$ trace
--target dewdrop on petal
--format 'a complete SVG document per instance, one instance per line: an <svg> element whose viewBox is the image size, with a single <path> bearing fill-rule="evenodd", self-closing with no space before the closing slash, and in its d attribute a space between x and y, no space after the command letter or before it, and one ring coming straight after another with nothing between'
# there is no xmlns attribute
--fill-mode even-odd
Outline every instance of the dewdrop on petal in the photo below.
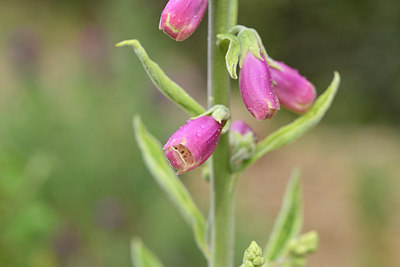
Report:
<svg viewBox="0 0 400 267"><path fill-rule="evenodd" d="M179 128L168 140L164 147L165 154L171 165L178 170L178 174L186 172L199 166L205 162L211 155L214 151L219 141L222 129L225 123L224 121L220 123L215 120L213 116L204 116L197 118L188 120L185 125Z"/></svg>
<svg viewBox="0 0 400 267"><path fill-rule="evenodd" d="M196 30L202 19L205 13L207 7L208 1L206 0L170 0L167 4L161 15L159 27L160 31L162 29L166 34L177 41L182 41L186 39Z"/></svg>

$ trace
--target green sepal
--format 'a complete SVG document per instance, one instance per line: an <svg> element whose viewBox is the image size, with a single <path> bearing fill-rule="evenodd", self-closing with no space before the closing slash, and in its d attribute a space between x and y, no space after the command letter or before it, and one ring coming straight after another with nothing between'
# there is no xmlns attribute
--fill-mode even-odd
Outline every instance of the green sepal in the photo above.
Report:
<svg viewBox="0 0 400 267"><path fill-rule="evenodd" d="M227 33L228 34L219 34L217 35L218 41L218 45L221 45L224 40L228 40L229 44L227 52L225 57L226 65L228 72L233 80L238 78L237 73L237 66L239 62L239 59L241 51L240 44L238 39L235 35Z"/></svg>
<svg viewBox="0 0 400 267"><path fill-rule="evenodd" d="M133 238L131 242L131 255L132 263L134 267L162 267L164 266L154 253L147 248L140 239L136 238Z"/></svg>
<svg viewBox="0 0 400 267"><path fill-rule="evenodd" d="M135 136L143 157L144 161L155 180L164 191L176 207L184 219L192 228L196 243L207 259L209 255L208 247L205 239L205 219L186 188L175 173L166 159L161 145L157 139L149 133L138 116L135 116L133 123Z"/></svg>
<svg viewBox="0 0 400 267"><path fill-rule="evenodd" d="M265 60L260 56L263 55L269 65L275 69L282 70L280 66L268 55L261 38L257 31L255 29L246 27L241 25L235 25L229 32L229 34L238 36L239 42L241 47L240 60L240 67L242 67L243 62L248 50L256 57L262 60Z"/></svg>
<svg viewBox="0 0 400 267"><path fill-rule="evenodd" d="M261 60L265 60L261 57L263 49L265 52L265 48L260 47L259 42L257 36L259 35L252 29L246 28L241 30L238 34L238 37L240 44L241 49L240 62L239 64L241 69L245 58L248 51L252 53L255 57ZM262 42L261 45L262 47Z"/></svg>
<svg viewBox="0 0 400 267"><path fill-rule="evenodd" d="M203 113L195 117L194 117L190 119L195 119L204 116L213 116L214 119L219 123L224 123L224 125L221 132L222 134L226 133L229 129L231 121L230 119L231 115L229 108L223 105L215 105Z"/></svg>
<svg viewBox="0 0 400 267"><path fill-rule="evenodd" d="M272 133L263 140L257 144L255 154L244 162L240 168L240 171L242 171L251 165L267 153L293 142L315 127L321 120L331 105L340 84L340 77L338 72L334 72L334 77L331 83L325 92L321 95L318 98L310 109L303 115L288 125L284 126Z"/></svg>
<svg viewBox="0 0 400 267"><path fill-rule="evenodd" d="M226 121L230 119L230 112L229 108L224 105L222 105L218 104L213 106L209 109L207 110L195 117L190 118L192 119L196 119L199 118L203 116L213 116L214 118L218 123L222 123L222 121Z"/></svg>
<svg viewBox="0 0 400 267"><path fill-rule="evenodd" d="M302 209L302 196L300 188L300 177L299 170L293 170L292 176L286 189L281 209L275 222L268 241L264 250L264 256L267 263L273 262L285 253L285 249L288 245L290 240L297 237L299 235L302 225L303 220Z"/></svg>
<svg viewBox="0 0 400 267"><path fill-rule="evenodd" d="M138 40L132 39L134 40L126 40L121 42L116 45L118 47L128 46L132 46L136 54L140 60L142 64L148 75L156 87L168 98L173 102L191 115L196 116L204 112L206 110L195 100L182 88L167 76L159 66L159 65L150 59L147 53Z"/></svg>

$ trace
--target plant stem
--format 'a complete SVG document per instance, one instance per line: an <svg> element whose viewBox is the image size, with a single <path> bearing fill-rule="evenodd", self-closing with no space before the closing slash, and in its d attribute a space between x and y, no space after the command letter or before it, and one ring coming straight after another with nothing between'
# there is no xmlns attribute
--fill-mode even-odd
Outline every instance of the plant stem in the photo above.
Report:
<svg viewBox="0 0 400 267"><path fill-rule="evenodd" d="M210 174L211 196L210 204L211 228L210 248L211 252L211 256L209 262L209 267L229 267L233 266L234 223L233 222L233 187L231 181L231 175L229 161L230 156L229 145L229 135L225 134L221 136L220 141L210 161ZM229 78L225 66L225 58L224 51L217 46L216 35L220 33L226 33L229 28L230 12L230 0L210 0L208 8L209 15L208 28L208 103L209 107L218 104L229 106Z"/></svg>
<svg viewBox="0 0 400 267"><path fill-rule="evenodd" d="M234 27L237 23L239 7L239 0L231 0L230 3L230 28Z"/></svg>

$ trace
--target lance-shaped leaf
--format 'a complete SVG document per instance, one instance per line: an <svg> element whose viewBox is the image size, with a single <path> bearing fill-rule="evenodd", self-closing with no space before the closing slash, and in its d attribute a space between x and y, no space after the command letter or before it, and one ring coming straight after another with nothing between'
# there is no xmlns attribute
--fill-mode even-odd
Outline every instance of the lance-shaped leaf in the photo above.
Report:
<svg viewBox="0 0 400 267"><path fill-rule="evenodd" d="M132 262L134 267L163 267L163 265L156 255L147 248L140 239L133 238L131 242L131 254Z"/></svg>
<svg viewBox="0 0 400 267"><path fill-rule="evenodd" d="M264 250L264 256L267 263L274 261L285 252L285 249L289 241L297 236L300 232L302 225L303 216L302 215L302 197L300 189L300 176L298 170L294 170L291 178L287 187L281 208L266 246Z"/></svg>
<svg viewBox="0 0 400 267"><path fill-rule="evenodd" d="M185 220L192 228L196 243L207 259L208 256L208 248L205 239L205 219L193 200L189 193L177 176L166 159L161 145L158 140L149 133L138 116L134 117L134 126L135 136L140 148L145 163L158 184L163 189Z"/></svg>
<svg viewBox="0 0 400 267"><path fill-rule="evenodd" d="M240 53L241 53L240 44L238 38L232 34L220 34L216 36L219 38L219 43L220 43L224 40L228 40L229 44L227 52L225 57L226 65L228 72L233 80L238 78L237 73L237 66L239 61Z"/></svg>
<svg viewBox="0 0 400 267"><path fill-rule="evenodd" d="M206 110L183 89L168 77L159 66L159 65L150 59L144 48L143 48L138 40L127 40L121 42L116 45L117 47L128 46L132 46L136 54L140 60L148 75L157 88L166 96L173 102L179 106L184 110L193 116L196 116L204 112Z"/></svg>
<svg viewBox="0 0 400 267"><path fill-rule="evenodd" d="M291 143L298 139L317 125L323 117L331 105L340 83L340 77L338 72L335 72L333 80L325 92L320 96L318 98L310 109L303 115L291 123L279 129L268 136L262 141L258 143L254 155L244 162L240 169L241 172L267 153L283 146Z"/></svg>

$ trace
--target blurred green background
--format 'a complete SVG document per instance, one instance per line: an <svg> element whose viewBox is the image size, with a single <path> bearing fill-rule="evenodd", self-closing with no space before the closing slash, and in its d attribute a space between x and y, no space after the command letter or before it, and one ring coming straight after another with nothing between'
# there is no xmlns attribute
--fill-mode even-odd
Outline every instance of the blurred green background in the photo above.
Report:
<svg viewBox="0 0 400 267"><path fill-rule="evenodd" d="M131 49L114 49L114 44L125 39L137 38L167 73L203 104L206 99L206 19L191 38L182 43L176 43L158 30L159 16L167 1L129 0L110 1L98 0L2 0L0 16L0 266L24 266L41 267L64 266L130 266L129 243L132 236L140 236L167 266L204 266L205 262L193 242L191 232L144 167L131 130L132 115L139 113L152 133L164 142L188 117L170 103L153 87ZM292 168L297 165L302 169L305 200L305 230L315 229L320 233L321 247L317 254L309 257L309 266L400 266L400 196L400 130L400 1L344 0L241 0L239 23L258 29L271 56L297 68L313 82L320 94L331 80L333 70L339 70L342 76L342 84L331 110L318 128L295 144L270 154L244 174L238 185L236 211L237 220L236 266L240 263L244 250L252 240L264 244L279 208L284 189ZM235 81L232 96L233 116L248 121L261 137L296 117L283 110L271 121L255 122L244 108ZM199 178L200 170L181 176L205 214L208 206L208 184Z"/></svg>

